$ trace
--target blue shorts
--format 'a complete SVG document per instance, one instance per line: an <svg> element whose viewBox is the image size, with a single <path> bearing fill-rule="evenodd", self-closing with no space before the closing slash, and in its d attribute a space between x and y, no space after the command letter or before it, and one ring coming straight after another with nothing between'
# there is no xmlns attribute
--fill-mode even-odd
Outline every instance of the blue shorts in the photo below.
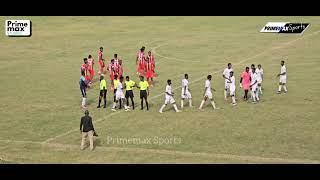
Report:
<svg viewBox="0 0 320 180"><path fill-rule="evenodd" d="M85 88L81 88L80 86L80 90L82 94L82 97L86 97L86 89Z"/></svg>

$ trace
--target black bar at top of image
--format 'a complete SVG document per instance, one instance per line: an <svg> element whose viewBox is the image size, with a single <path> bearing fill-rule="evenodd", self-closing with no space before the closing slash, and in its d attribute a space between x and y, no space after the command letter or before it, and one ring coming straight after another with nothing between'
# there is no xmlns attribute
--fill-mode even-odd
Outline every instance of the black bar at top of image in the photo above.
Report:
<svg viewBox="0 0 320 180"><path fill-rule="evenodd" d="M118 16L147 16L186 16L190 15L194 16L203 15L210 16L214 15L225 16L300 16L320 15L318 8L317 1L257 1L250 0L244 1L233 0L229 1L210 1L206 0L198 1L185 1L179 0L171 1L167 0L157 1L131 1L127 0L123 1L77 1L73 0L67 1L58 0L56 1L48 1L44 2L38 1L13 1L3 1L2 4L1 15L6 16L58 16L56 15L65 16Z"/></svg>

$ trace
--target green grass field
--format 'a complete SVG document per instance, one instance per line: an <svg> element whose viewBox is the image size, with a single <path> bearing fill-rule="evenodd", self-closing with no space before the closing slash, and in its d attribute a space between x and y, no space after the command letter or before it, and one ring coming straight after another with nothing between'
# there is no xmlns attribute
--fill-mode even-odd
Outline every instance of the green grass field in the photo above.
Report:
<svg viewBox="0 0 320 180"><path fill-rule="evenodd" d="M0 163L320 163L320 125L319 66L320 28L319 17L0 17L1 26L0 31L0 68L1 72L0 81ZM79 70L83 57L92 54L96 60L98 48L103 45L106 59L110 60L115 52L124 60L125 75L129 75L137 82L135 62L136 53L142 45L155 53L157 77L155 86L151 89L149 98L150 112L137 110L129 112L120 111L111 112L112 95L109 90L107 109L97 109L98 93L98 82L88 92L89 110L99 135L95 151L80 151L79 121L84 112L80 109L81 99L79 88ZM223 94L224 82L222 72L228 62L232 62L237 83L245 66L261 63L264 70L264 93L259 104L253 104L241 101L243 91L237 86L238 106L234 107L224 100ZM172 107L168 106L163 114L157 112L163 103L166 80L170 78L175 89L176 99L180 107L180 85L184 73L188 73L193 100L194 108L185 107L182 113L175 113ZM301 35L265 33L258 32L269 21L284 22L299 22L310 23L310 27ZM5 37L4 26L6 19L29 19L33 22L32 37L22 38ZM208 104L202 113L197 109L202 99L205 78L209 74L213 75L212 86L217 90L214 95L219 110L214 110ZM111 137L136 138L179 138L180 142L165 144L131 144L111 143L107 140ZM276 76L280 68L280 62L285 59L288 73L287 94L276 95L279 80ZM139 90L135 89L135 103L139 104ZM95 68L97 73L98 65L97 60Z"/></svg>

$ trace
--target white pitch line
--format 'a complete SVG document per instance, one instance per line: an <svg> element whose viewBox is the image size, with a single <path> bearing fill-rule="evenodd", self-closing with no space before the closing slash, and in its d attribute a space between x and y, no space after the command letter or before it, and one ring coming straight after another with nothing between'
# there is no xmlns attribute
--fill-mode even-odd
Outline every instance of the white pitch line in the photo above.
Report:
<svg viewBox="0 0 320 180"><path fill-rule="evenodd" d="M316 31L312 33L301 37L297 39L293 40L283 44L282 46L278 46L276 49L282 48L295 42L304 38L311 36L320 32L320 31ZM46 139L48 140L43 141L43 143L47 143L52 141L56 139L67 135L80 129L76 128L56 136L52 138ZM242 64L242 63L254 58L255 58L269 51L271 51L275 49L276 48L271 48L271 49L264 51L255 55L242 60L239 62L234 64ZM95 121L97 123L103 121L107 118L114 115L125 111L117 111L117 112L109 114L108 115L101 118ZM197 79L190 82L191 83L193 83L201 80L205 78L203 77L201 77ZM165 93L160 93L162 94L159 94L150 98L150 100L158 97L164 94ZM176 90L182 87L180 86L179 87L172 89L174 90ZM217 71L210 74L215 74L221 71ZM140 106L139 104L138 107Z"/></svg>
<svg viewBox="0 0 320 180"><path fill-rule="evenodd" d="M304 159L297 159L279 158L275 158L255 156L242 155L226 154L199 152L178 151L176 150L152 149L148 148L126 147L113 147L101 146L97 146L95 151L101 151L110 152L119 151L132 152L149 153L162 154L166 155L194 157L214 158L234 160L249 161L263 162L276 163L288 163L311 164L320 164L320 161L316 160ZM56 148L63 148L75 150L79 150L81 148L77 145L75 145L56 143L46 143L34 141L22 141L4 140L0 140L0 142L10 143L25 144L34 144L51 147Z"/></svg>

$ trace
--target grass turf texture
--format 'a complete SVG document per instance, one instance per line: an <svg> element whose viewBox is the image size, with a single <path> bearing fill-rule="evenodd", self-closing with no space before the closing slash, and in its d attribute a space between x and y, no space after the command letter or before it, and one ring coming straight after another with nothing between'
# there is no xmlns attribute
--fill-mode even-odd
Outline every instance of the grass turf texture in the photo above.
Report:
<svg viewBox="0 0 320 180"><path fill-rule="evenodd" d="M2 102L0 106L0 138L2 163L10 162L21 163L269 163L295 162L290 159L297 159L307 163L320 161L319 149L319 137L320 124L318 120L319 112L319 65L318 61L320 41L318 17L1 17L0 39L1 43L0 60L1 77L0 98ZM137 82L135 59L136 52L142 45L155 52L157 77L155 86L151 89L149 98L150 112L143 111L137 106L136 110L131 112L111 112L112 92L108 90L107 109L96 109L99 93L97 79L88 93L89 111L94 120L94 124L99 134L98 145L95 152L80 151L79 121L83 113L80 107L81 101L79 87L79 70L83 57L92 54L95 59L95 70L98 74L97 52L100 45L104 47L105 58L108 62L116 52L124 61L124 72ZM261 63L265 73L263 85L264 89L260 104L245 103L240 99L244 92L238 87L240 75L244 67ZM175 92L175 99L180 107L181 80L184 73L188 73L194 108L190 109L186 104L182 113L175 113L172 106L168 106L161 115L157 112L164 101L164 92L167 79L171 78ZM269 21L298 22L306 22L311 24L303 35L260 33L260 29ZM238 105L234 107L224 100L223 94L224 82L222 72L228 62L233 63L237 86ZM32 23L32 37L26 38L5 37L4 26L5 19L30 19ZM169 144L113 144L108 141L108 137L172 138L176 137L181 138L181 143ZM209 104L202 113L197 109L202 99L205 77L209 74L213 75L212 85L217 91L213 93L217 106L222 109L214 111ZM276 76L280 68L280 62L285 58L288 75L287 86L289 94L276 95L279 80ZM140 105L139 90L135 89L135 103ZM279 158L270 161L262 158Z"/></svg>

